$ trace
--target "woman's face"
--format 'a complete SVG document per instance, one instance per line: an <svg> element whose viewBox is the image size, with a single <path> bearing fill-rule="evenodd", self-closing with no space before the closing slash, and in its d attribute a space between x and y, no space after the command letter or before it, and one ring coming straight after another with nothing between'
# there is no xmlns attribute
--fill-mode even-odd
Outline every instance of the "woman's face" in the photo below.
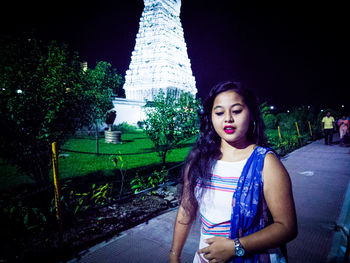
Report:
<svg viewBox="0 0 350 263"><path fill-rule="evenodd" d="M244 102L242 97L237 93L233 91L226 91L218 94L214 101L211 115L212 119L212 123L214 128L216 132L221 138L223 140L230 144L239 144L247 142L247 134L251 118L250 117L250 113L248 108Z"/></svg>

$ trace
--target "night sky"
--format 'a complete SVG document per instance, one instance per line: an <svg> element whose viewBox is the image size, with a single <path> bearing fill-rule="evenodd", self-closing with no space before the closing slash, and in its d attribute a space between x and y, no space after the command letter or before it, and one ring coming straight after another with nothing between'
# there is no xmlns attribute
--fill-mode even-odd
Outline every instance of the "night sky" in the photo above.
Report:
<svg viewBox="0 0 350 263"><path fill-rule="evenodd" d="M231 79L241 80L258 95L261 101L266 101L281 110L296 105L313 105L323 108L331 107L337 108L344 104L349 109L349 97L343 94L349 90L347 77L345 81L349 43L346 39L349 30L346 26L346 6L330 2L324 3L320 1L307 4L295 1L279 1L281 4L267 4L265 0L258 3L243 1L215 1L183 0L180 16L194 76L196 80L199 97L204 98L211 87L219 81ZM71 49L78 51L82 60L88 61L89 67L94 67L97 61L108 61L124 76L128 68L143 7L143 0L127 0L101 1L93 3L78 1L14 1L7 7L1 9L1 33L12 33L33 30L39 38L67 43Z"/></svg>

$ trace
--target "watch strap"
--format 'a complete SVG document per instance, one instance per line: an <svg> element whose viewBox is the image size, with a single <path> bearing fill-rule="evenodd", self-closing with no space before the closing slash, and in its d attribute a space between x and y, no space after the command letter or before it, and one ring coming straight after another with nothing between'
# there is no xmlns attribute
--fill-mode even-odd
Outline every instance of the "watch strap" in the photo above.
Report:
<svg viewBox="0 0 350 263"><path fill-rule="evenodd" d="M237 257L240 257L244 256L245 252L245 250L242 245L239 239L240 238L237 238L233 239L235 247L235 253Z"/></svg>

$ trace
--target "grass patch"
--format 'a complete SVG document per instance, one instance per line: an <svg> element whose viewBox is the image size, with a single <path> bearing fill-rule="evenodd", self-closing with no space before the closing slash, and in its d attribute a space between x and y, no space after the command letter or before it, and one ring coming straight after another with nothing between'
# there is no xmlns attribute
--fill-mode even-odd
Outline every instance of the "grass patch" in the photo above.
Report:
<svg viewBox="0 0 350 263"><path fill-rule="evenodd" d="M124 163L125 161L127 172L127 181L131 181L137 171L140 175L152 173L156 169L161 170L161 159L154 150L152 142L143 131L134 131L122 133L122 143L118 144L105 143L104 138L99 138L99 149L100 155L96 156L96 142L94 137L78 137L70 139L61 147L59 159L59 171L60 179L91 179L91 181L99 179L104 180L109 180L105 177L114 177L110 180L119 180L119 175L120 161L116 168L112 160L112 156L103 154L131 154L122 156ZM283 141L280 141L277 130L267 130L267 135L272 147L280 154L284 154L293 150L306 143L302 140L306 135L298 138L294 132L290 132L283 131L282 137ZM0 159L0 190L14 187L33 182L26 174L22 173L14 166L8 164ZM169 166L184 161L193 144L195 141L195 137L190 140L185 142L176 149L168 153L166 161ZM64 150L79 151L77 152L70 152Z"/></svg>
<svg viewBox="0 0 350 263"><path fill-rule="evenodd" d="M112 160L112 156L103 154L131 154L122 156L128 170L152 170L152 167L159 167L161 163L161 159L154 150L152 142L143 131L137 131L129 133L122 133L122 143L118 144L105 143L104 138L99 138L99 151L100 155L96 155L96 141L94 137L82 137L69 139L61 148L59 158L59 173L60 179L68 179L80 177L104 177L115 176L119 173L120 161L116 168ZM20 185L24 183L29 183L33 182L27 175L19 173L16 167L0 162L1 167L0 178L0 189L4 189ZM193 138L167 154L167 163L175 163L184 161L196 138ZM77 152L70 152L64 150L79 151ZM127 173L132 176L135 173Z"/></svg>

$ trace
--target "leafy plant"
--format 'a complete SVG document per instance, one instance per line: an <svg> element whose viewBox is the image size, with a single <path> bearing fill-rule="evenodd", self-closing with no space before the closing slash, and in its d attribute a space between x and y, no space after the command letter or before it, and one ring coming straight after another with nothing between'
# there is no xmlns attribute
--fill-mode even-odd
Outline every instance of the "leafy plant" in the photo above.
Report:
<svg viewBox="0 0 350 263"><path fill-rule="evenodd" d="M111 195L112 191L112 185L111 183L107 183L104 185L102 185L98 187L96 187L96 184L93 184L92 187L92 193L91 200L97 205L104 205L104 204L112 199Z"/></svg>
<svg viewBox="0 0 350 263"><path fill-rule="evenodd" d="M296 133L296 131L287 131L285 130L281 132L282 134L282 138L281 140L279 136L277 130L268 129L267 132L268 142L275 151L279 154L283 155L288 153L306 144L309 138L309 134L306 133L299 136Z"/></svg>
<svg viewBox="0 0 350 263"><path fill-rule="evenodd" d="M111 157L111 158L113 162L115 167L117 168L119 162L119 169L121 176L121 183L119 195L119 199L121 198L125 181L127 169L127 164L126 162L120 154L121 152L119 151L117 155Z"/></svg>
<svg viewBox="0 0 350 263"><path fill-rule="evenodd" d="M275 129L276 127L277 121L276 117L272 114L268 114L263 117L264 123L267 129Z"/></svg>
<svg viewBox="0 0 350 263"><path fill-rule="evenodd" d="M139 176L137 173L134 179L130 182L131 187L134 191L134 193L137 193L147 189L154 188L164 183L168 174L168 170L166 170L164 166L159 173L157 170L153 172L151 176L145 177Z"/></svg>
<svg viewBox="0 0 350 263"><path fill-rule="evenodd" d="M90 124L112 107L111 97L112 93L111 83L116 84L121 83L121 77L114 76L110 64L103 62L98 63L95 69L84 71L81 66L81 62L77 54L70 51L67 46L53 42L46 44L32 37L23 37L16 39L3 37L0 41L0 127L7 127L0 134L0 157L10 163L18 166L38 184L47 185L50 179L49 175L51 159L51 143L56 142L60 145L81 126Z"/></svg>
<svg viewBox="0 0 350 263"><path fill-rule="evenodd" d="M145 129L147 134L154 144L156 150L161 158L163 164L165 164L167 153L175 148L180 143L194 136L199 133L198 124L198 114L200 103L192 94L182 92L178 97L172 92L165 93L161 90L157 96L155 96L152 106L147 109L146 110Z"/></svg>
<svg viewBox="0 0 350 263"><path fill-rule="evenodd" d="M2 222L13 226L17 232L20 228L25 231L29 231L38 229L43 231L47 222L47 218L44 214L39 208L26 205L17 197L8 199L6 202L4 200L0 200L1 210L1 214Z"/></svg>
<svg viewBox="0 0 350 263"><path fill-rule="evenodd" d="M111 198L112 192L112 185L111 183L107 183L98 187L95 183L91 187L91 191L84 192L80 193L79 192L75 192L72 189L69 195L69 203L67 205L70 209L74 208L73 213L76 214L80 212L88 210L91 206L92 203L94 207L95 206L101 206L110 201L111 201L112 197Z"/></svg>
<svg viewBox="0 0 350 263"><path fill-rule="evenodd" d="M145 123L144 121L139 121L138 120L137 125L139 129L144 129Z"/></svg>
<svg viewBox="0 0 350 263"><path fill-rule="evenodd" d="M125 122L120 123L119 125L117 125L116 129L124 133L127 132L135 132L137 129L138 128Z"/></svg>

